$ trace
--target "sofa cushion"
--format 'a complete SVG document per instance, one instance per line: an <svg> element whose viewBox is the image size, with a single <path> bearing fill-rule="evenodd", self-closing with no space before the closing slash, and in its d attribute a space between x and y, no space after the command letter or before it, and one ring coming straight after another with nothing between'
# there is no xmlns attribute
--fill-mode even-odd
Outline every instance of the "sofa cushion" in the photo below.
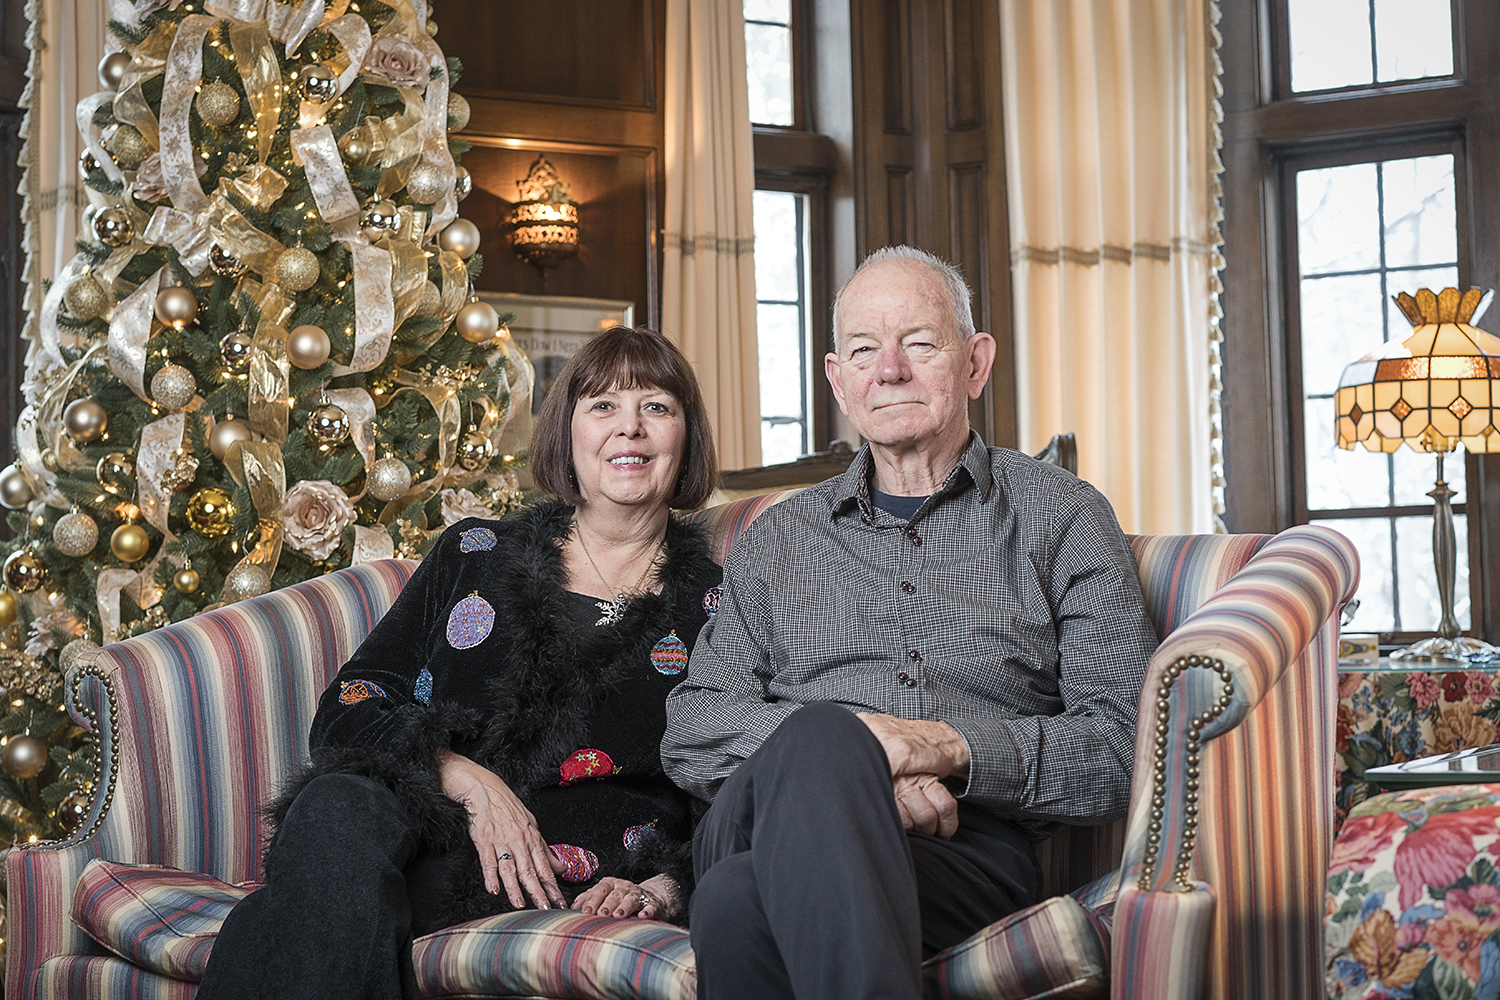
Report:
<svg viewBox="0 0 1500 1000"><path fill-rule="evenodd" d="M32 973L29 991L25 994L28 1000L75 1000L98 997L113 1000L192 1000L198 988L196 984L148 972L122 958L95 956L64 956L47 959Z"/></svg>
<svg viewBox="0 0 1500 1000"><path fill-rule="evenodd" d="M924 963L925 995L950 1000L1019 1000L1044 997L1054 1000L1105 996L1109 987L1109 930L1100 918L1070 895L1049 899L1004 918Z"/></svg>
<svg viewBox="0 0 1500 1000"><path fill-rule="evenodd" d="M254 884L233 885L207 875L186 872L163 866L125 864L95 859L86 866L74 891L71 916L75 923L101 945L140 968L178 980L199 982L221 924L235 904L259 886Z"/></svg>
<svg viewBox="0 0 1500 1000"><path fill-rule="evenodd" d="M602 918L569 911L521 911L472 921L417 938L413 945L413 960L422 997L538 997L586 1000L692 1000L696 995L696 970L688 932L673 925L649 920Z"/></svg>

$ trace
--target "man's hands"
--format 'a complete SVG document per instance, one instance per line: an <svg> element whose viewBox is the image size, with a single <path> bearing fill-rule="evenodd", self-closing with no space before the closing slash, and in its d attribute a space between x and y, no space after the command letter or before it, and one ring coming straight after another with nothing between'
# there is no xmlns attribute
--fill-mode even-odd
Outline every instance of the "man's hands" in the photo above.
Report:
<svg viewBox="0 0 1500 1000"><path fill-rule="evenodd" d="M538 909L566 908L567 904L558 884L554 869L560 864L550 853L532 814L498 776L463 756L442 749L438 756L441 785L448 797L463 805L469 816L469 833L478 851L486 889L497 895L502 885L513 907L525 908L527 895Z"/></svg>
<svg viewBox="0 0 1500 1000"><path fill-rule="evenodd" d="M893 789L905 830L950 838L957 829L957 801L940 780L946 776L967 777L969 765L968 745L962 736L947 723L921 720L908 720L884 714L856 713L880 742L886 753L893 777Z"/></svg>

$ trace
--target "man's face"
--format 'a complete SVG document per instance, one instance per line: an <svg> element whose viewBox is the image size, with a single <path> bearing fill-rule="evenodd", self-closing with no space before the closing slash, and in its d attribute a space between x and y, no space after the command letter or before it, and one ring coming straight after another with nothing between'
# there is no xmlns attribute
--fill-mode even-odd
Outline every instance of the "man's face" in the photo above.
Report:
<svg viewBox="0 0 1500 1000"><path fill-rule="evenodd" d="M955 447L968 437L967 402L981 393L994 359L995 345L989 334L977 332L965 342L956 328L940 278L923 264L899 259L884 261L866 270L846 290L839 309L838 350L825 356L825 371L841 410L872 445L901 450Z"/></svg>

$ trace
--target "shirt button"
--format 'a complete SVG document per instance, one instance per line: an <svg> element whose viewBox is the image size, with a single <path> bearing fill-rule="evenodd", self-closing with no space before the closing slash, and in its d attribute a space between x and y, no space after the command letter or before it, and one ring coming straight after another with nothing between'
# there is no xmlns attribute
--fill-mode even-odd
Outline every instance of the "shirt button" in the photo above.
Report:
<svg viewBox="0 0 1500 1000"><path fill-rule="evenodd" d="M910 581L902 581L901 587L903 591L909 594L914 592L916 588Z"/></svg>
<svg viewBox="0 0 1500 1000"><path fill-rule="evenodd" d="M917 684L916 680L912 678L908 677L905 681L906 686L910 688L914 688Z"/></svg>
<svg viewBox="0 0 1500 1000"><path fill-rule="evenodd" d="M917 650L910 650L908 655L911 660L915 662L919 662L923 659Z"/></svg>
<svg viewBox="0 0 1500 1000"><path fill-rule="evenodd" d="M906 682L910 680L909 675L903 671L898 674L898 681L902 682Z"/></svg>
<svg viewBox="0 0 1500 1000"><path fill-rule="evenodd" d="M913 545L918 547L922 545L922 538L913 532L911 535L911 540Z"/></svg>

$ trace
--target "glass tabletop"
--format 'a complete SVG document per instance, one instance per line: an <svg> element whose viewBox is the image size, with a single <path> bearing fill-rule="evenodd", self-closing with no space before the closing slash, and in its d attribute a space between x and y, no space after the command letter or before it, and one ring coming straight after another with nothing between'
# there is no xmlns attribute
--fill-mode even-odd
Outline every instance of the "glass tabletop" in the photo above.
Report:
<svg viewBox="0 0 1500 1000"><path fill-rule="evenodd" d="M1500 744L1492 744L1368 769L1365 773L1366 780L1377 782L1383 787L1394 788L1419 787L1463 783L1500 782Z"/></svg>

